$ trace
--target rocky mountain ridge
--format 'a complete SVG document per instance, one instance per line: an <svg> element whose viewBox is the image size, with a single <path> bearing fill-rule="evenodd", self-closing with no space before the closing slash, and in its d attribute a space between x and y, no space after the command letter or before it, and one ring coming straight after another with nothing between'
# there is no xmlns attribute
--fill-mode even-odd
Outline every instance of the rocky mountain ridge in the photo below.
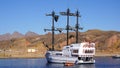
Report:
<svg viewBox="0 0 120 68"><path fill-rule="evenodd" d="M18 49L25 51L26 48L34 48L38 49L36 48L40 49L37 51L42 52L43 52L43 55L47 50L51 49L52 45L51 42L52 42L51 38L52 40L52 36L51 33L48 33L44 35L40 35L29 32L28 33L27 37L24 36L23 38L22 35L16 32L12 34L16 35L15 36L15 37L8 40L1 40L0 43L0 50L7 50L11 49L16 50L20 50ZM109 31L93 30L89 30L85 32L79 32L78 39L79 37L79 43L82 42L86 41L90 42L94 42L96 44L95 48L96 46L96 51L97 55L99 53L106 53L110 54L115 53L120 53L120 32L116 31ZM66 45L66 33L61 33L59 34L55 34L55 42L54 47L55 45L55 50L61 50L63 47L64 46ZM69 44L75 43L76 39L75 38L75 32L70 32L69 35ZM3 34L4 38L9 37L10 37L12 36L8 33L4 35ZM14 38L18 35L19 35L18 38ZM29 36L32 35L31 37ZM29 34L30 33L32 34Z"/></svg>
<svg viewBox="0 0 120 68"><path fill-rule="evenodd" d="M27 37L39 36L40 35L34 32L30 31L29 30L26 34L22 34L16 31L12 33L13 34L8 33L0 35L0 41L13 39L14 37L14 39Z"/></svg>

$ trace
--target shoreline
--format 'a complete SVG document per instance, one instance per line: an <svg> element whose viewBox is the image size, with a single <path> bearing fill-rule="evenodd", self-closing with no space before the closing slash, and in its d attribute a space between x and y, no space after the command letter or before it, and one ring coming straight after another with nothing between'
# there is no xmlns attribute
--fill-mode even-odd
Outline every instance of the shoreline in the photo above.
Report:
<svg viewBox="0 0 120 68"><path fill-rule="evenodd" d="M1 56L0 55L0 59L34 59L45 58L45 56L38 56L34 57L36 56L32 57L33 56L29 57L31 56L24 57L26 56L21 56L11 57L7 56L9 57L3 56L5 57ZM117 54L107 54L99 53L94 56L95 57L111 57Z"/></svg>
<svg viewBox="0 0 120 68"><path fill-rule="evenodd" d="M46 57L0 57L0 59L39 59L44 58ZM113 57L111 56L94 56L97 57Z"/></svg>
<svg viewBox="0 0 120 68"><path fill-rule="evenodd" d="M0 57L0 59L37 59L44 58L46 57Z"/></svg>

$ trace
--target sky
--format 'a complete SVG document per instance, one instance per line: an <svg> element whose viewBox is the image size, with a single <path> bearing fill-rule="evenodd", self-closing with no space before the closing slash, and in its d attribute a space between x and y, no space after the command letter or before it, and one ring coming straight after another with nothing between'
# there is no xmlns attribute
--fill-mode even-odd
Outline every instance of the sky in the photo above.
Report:
<svg viewBox="0 0 120 68"><path fill-rule="evenodd" d="M0 34L11 33L12 33L15 31L17 31L23 34L24 34L29 31L32 31L39 34L45 34L44 29L47 28L51 28L52 20L53 19L49 16L46 16L46 14L48 14L52 12L53 11L55 11L56 14L60 16L58 22L55 22L55 27L60 27L65 28L66 26L66 16L62 16L58 13L61 12L66 12L67 8L69 8L71 13L75 13L77 9L78 10L79 10L81 16L79 19L79 25L83 28L82 32L93 29L97 29L107 31L113 30L116 31L120 31L120 0L0 0ZM76 18L74 17L70 17L70 26L75 26L76 22Z"/></svg>

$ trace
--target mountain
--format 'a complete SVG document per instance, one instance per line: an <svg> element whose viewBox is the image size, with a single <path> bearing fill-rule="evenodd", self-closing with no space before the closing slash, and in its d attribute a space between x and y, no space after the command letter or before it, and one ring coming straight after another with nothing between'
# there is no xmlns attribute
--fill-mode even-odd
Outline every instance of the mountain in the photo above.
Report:
<svg viewBox="0 0 120 68"><path fill-rule="evenodd" d="M34 32L28 31L25 35L25 37L31 37L38 36L40 35Z"/></svg>
<svg viewBox="0 0 120 68"><path fill-rule="evenodd" d="M98 52L109 53L113 53L120 52L120 32L116 31L110 31L94 30L89 30L85 32L79 32L78 36L79 40L78 38L79 43L82 42L86 41L90 42L94 42L96 44L95 48L96 46L96 51ZM51 41L52 42L51 38L52 40L52 34L50 33L48 33L44 35L39 35L33 32L30 31L28 32L24 35L24 38L23 35L17 32L14 32L12 35L12 39L11 36L9 33L2 35L0 35L0 40L3 40L4 38L4 41L1 41L0 44L0 48L4 48L3 46L7 47L6 48L11 46L8 45L14 45L10 48L16 48L16 49L20 47L22 48L23 46L23 49L29 47L34 47L41 46L42 44L43 49L51 49L52 45ZM55 34L55 38L54 36L55 42L54 40L55 44L53 45L55 45L55 49L57 50L61 50L63 47L64 46L65 46L67 41L66 40L66 33L62 33L58 34ZM69 35L69 44L75 43L76 39L75 40L76 36L75 38L75 32L70 32ZM15 38L17 39L13 39L13 37Z"/></svg>
<svg viewBox="0 0 120 68"><path fill-rule="evenodd" d="M24 35L16 31L11 35L11 38L20 38L24 37Z"/></svg>
<svg viewBox="0 0 120 68"><path fill-rule="evenodd" d="M0 35L0 41L7 40L20 38L31 37L39 36L40 35L34 32L29 31L24 35L16 31L12 33L13 34L8 33Z"/></svg>
<svg viewBox="0 0 120 68"><path fill-rule="evenodd" d="M7 34L0 35L0 41L4 40L8 40L11 39L11 34L9 33L5 33Z"/></svg>
<svg viewBox="0 0 120 68"><path fill-rule="evenodd" d="M1 35L0 36L0 41L13 39L13 38L17 39L18 38L23 38L24 36L24 35L16 31L12 34L8 33Z"/></svg>
<svg viewBox="0 0 120 68"><path fill-rule="evenodd" d="M112 50L116 49L114 50L118 49L116 50L120 49L120 32L114 31L108 31L94 30L88 30L87 32L83 33L84 37L87 39L96 43L96 46L97 50L106 51L104 50L108 51L112 51L110 50L114 49Z"/></svg>
<svg viewBox="0 0 120 68"><path fill-rule="evenodd" d="M109 52L120 51L120 32L116 31L109 31L95 30L89 30L85 32L79 32L79 37L78 35L79 40L78 38L79 43L82 42L86 41L91 42L95 42L96 46L96 50L99 51L104 51ZM62 33L63 34L56 34L55 37L55 48L58 49L59 49L66 45L66 34ZM45 37L40 41L44 41L44 42L47 46L48 44L50 49L52 44L51 43L51 34L46 34ZM75 32L70 32L69 35L69 44L75 43L76 39L75 38Z"/></svg>

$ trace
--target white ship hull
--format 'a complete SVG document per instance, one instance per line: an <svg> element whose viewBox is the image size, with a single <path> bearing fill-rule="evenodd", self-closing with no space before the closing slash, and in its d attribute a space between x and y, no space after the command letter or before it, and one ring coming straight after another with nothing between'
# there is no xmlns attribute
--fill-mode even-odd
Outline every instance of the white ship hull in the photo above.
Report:
<svg viewBox="0 0 120 68"><path fill-rule="evenodd" d="M81 44L74 44L70 46L65 46L62 51L47 51L46 55L45 55L48 62L51 63L64 63L68 62L78 64L91 64L95 63L94 57L95 51L94 45L93 47L92 45L94 44L91 44L91 48L89 44L89 47L86 48L83 46L87 44L81 45L83 44L79 45Z"/></svg>
<svg viewBox="0 0 120 68"><path fill-rule="evenodd" d="M71 57L59 56L50 56L46 57L47 61L51 63L63 63L68 62L75 63L76 60L77 62L77 58Z"/></svg>
<svg viewBox="0 0 120 68"><path fill-rule="evenodd" d="M46 57L46 58L49 63L64 63L69 62L77 64L91 64L95 63L95 60L91 60L87 61L80 60L79 61L77 57L71 57L59 56L50 56Z"/></svg>

